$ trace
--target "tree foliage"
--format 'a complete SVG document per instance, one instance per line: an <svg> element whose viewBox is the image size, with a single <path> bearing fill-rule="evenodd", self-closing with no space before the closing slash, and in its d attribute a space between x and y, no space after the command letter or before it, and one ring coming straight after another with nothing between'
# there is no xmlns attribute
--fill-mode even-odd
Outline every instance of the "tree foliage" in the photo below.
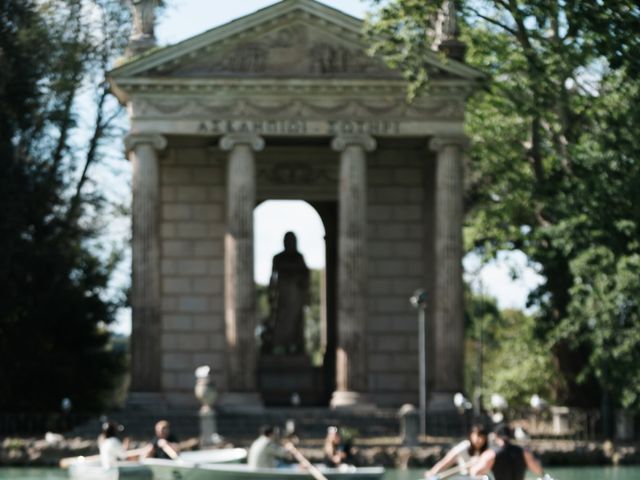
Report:
<svg viewBox="0 0 640 480"><path fill-rule="evenodd" d="M491 82L468 102L467 127L474 144L468 171L466 242L477 252L490 259L500 250L522 250L547 280L530 296L530 303L537 308L535 335L549 343L568 387L558 399L577 405L592 405L599 392L614 393L620 406L639 408L638 357L640 346L636 332L640 330L637 281L633 278L640 246L640 191L639 146L634 140L640 130L638 105L640 62L634 53L640 46L640 5L630 0L599 2L532 0L484 0L457 2L463 40L468 44L467 62L490 75ZM433 11L441 2L398 0L379 3L370 29L376 40L374 47L394 63L403 67L409 80L429 79L422 51L433 39Z"/></svg>
<svg viewBox="0 0 640 480"><path fill-rule="evenodd" d="M485 408L490 409L488 402L492 393L500 393L512 407L528 405L532 395L537 394L549 400L555 400L554 394L562 385L562 379L553 364L547 343L535 335L535 318L517 310L499 310L494 298L473 292L468 287L465 293L466 331L467 342L465 363L466 367L465 389L475 397L481 395Z"/></svg>
<svg viewBox="0 0 640 480"><path fill-rule="evenodd" d="M128 11L116 0L0 0L0 134L0 364L0 383L3 387L0 403L1 410L58 410L62 398L69 397L77 409L90 410L100 408L117 375L124 369L123 357L109 351L109 334L106 327L113 319L121 300L108 294L110 275L120 256L117 251L101 248L100 235L107 203L90 179L90 167L101 160L105 141L119 109L108 102L104 71L127 37Z"/></svg>

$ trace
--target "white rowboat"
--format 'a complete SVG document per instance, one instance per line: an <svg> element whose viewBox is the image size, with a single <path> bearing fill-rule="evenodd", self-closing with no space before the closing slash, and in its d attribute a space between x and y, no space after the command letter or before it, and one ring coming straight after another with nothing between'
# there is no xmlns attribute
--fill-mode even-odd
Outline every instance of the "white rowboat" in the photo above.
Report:
<svg viewBox="0 0 640 480"><path fill-rule="evenodd" d="M312 478L310 473L297 465L283 468L256 468L243 464L200 464L159 459L145 459L144 463L152 470L154 480L283 480L308 480ZM384 474L384 467L362 467L344 466L347 468L329 468L318 464L317 469L329 480L380 480Z"/></svg>
<svg viewBox="0 0 640 480"><path fill-rule="evenodd" d="M159 459L142 459L141 462L120 461L115 468L104 469L99 458L90 458L78 457L69 463L69 477L73 480L122 480L126 479L137 480L149 479L153 478L152 470L146 463ZM200 450L182 452L177 460L158 460L178 465L197 465L202 463L211 464L222 464L240 462L247 458L247 449L237 448L224 449Z"/></svg>

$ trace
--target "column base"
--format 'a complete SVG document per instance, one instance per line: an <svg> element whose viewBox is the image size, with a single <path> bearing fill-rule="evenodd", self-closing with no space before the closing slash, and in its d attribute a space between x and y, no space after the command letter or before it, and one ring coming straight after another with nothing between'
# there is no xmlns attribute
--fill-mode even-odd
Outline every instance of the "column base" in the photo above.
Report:
<svg viewBox="0 0 640 480"><path fill-rule="evenodd" d="M330 404L330 408L337 410L375 410L377 407L367 394L351 391L335 391L332 396Z"/></svg>
<svg viewBox="0 0 640 480"><path fill-rule="evenodd" d="M226 392L221 394L219 399L216 403L216 408L221 411L228 412L251 413L261 413L264 409L264 405L260 393L256 392Z"/></svg>
<svg viewBox="0 0 640 480"><path fill-rule="evenodd" d="M452 412L457 411L453 400L454 396L454 393L446 392L435 392L432 393L427 406L427 411L432 412Z"/></svg>

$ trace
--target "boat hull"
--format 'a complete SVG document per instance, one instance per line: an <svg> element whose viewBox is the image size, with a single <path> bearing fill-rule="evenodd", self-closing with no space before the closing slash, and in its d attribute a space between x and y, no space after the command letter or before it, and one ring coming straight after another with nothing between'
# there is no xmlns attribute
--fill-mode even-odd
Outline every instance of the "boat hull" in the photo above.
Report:
<svg viewBox="0 0 640 480"><path fill-rule="evenodd" d="M311 474L297 465L289 468L253 468L246 465L205 465L184 464L165 460L155 460L145 462L153 472L154 480L290 480L309 480ZM319 467L323 475L329 480L378 480L384 475L384 467L373 467L342 469L335 469Z"/></svg>
<svg viewBox="0 0 640 480"><path fill-rule="evenodd" d="M118 463L116 467L107 470L103 468L99 459L89 460L79 456L69 467L69 476L71 480L138 480L153 479L152 469L145 462L167 462L170 466L178 463L171 460L143 459L140 463L123 461ZM201 463L220 464L238 463L244 461L248 455L246 449L236 448L219 449L188 451L180 453L179 464L192 467ZM179 480L175 477L169 477L173 480Z"/></svg>
<svg viewBox="0 0 640 480"><path fill-rule="evenodd" d="M134 480L153 479L151 468L136 462L120 462L117 467L111 468L105 470L99 461L88 461L84 462L80 461L73 464L69 467L69 478L72 480L124 480L129 479Z"/></svg>

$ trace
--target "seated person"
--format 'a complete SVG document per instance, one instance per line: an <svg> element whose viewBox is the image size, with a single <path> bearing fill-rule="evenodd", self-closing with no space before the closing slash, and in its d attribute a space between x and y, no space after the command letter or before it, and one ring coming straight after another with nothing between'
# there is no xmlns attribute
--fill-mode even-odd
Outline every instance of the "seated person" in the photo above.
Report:
<svg viewBox="0 0 640 480"><path fill-rule="evenodd" d="M337 427L332 426L328 428L324 444L324 463L328 466L333 467L337 467L344 464L348 464L352 459L350 442L343 441L342 437Z"/></svg>
<svg viewBox="0 0 640 480"><path fill-rule="evenodd" d="M495 434L496 448L486 450L481 456L479 461L470 468L470 475L484 475L491 472L496 480L525 480L527 469L539 476L544 475L544 471L539 461L535 458L531 452L511 443L513 435L511 428L507 425L501 425L496 429Z"/></svg>
<svg viewBox="0 0 640 480"><path fill-rule="evenodd" d="M144 456L148 458L177 459L180 451L177 438L170 432L170 426L169 422L165 420L161 420L155 424L155 436L150 443Z"/></svg>
<svg viewBox="0 0 640 480"><path fill-rule="evenodd" d="M456 445L438 462L428 471L425 473L425 477L435 477L449 467L457 463L458 467L458 472L462 474L468 474L469 466L478 461L481 455L488 447L488 431L483 425L477 424L472 427L468 435L468 439L464 440Z"/></svg>
<svg viewBox="0 0 640 480"><path fill-rule="evenodd" d="M107 421L102 424L101 431L98 441L99 452L102 465L105 470L117 467L118 461L123 460L132 459L135 457L129 455L127 451L129 441L126 438L123 444L118 437L118 433L122 430L122 426L113 421Z"/></svg>
<svg viewBox="0 0 640 480"><path fill-rule="evenodd" d="M275 468L281 465L284 460L288 460L290 456L286 449L277 442L274 428L270 425L264 425L260 431L260 435L252 444L249 450L247 463L250 467L257 468Z"/></svg>

